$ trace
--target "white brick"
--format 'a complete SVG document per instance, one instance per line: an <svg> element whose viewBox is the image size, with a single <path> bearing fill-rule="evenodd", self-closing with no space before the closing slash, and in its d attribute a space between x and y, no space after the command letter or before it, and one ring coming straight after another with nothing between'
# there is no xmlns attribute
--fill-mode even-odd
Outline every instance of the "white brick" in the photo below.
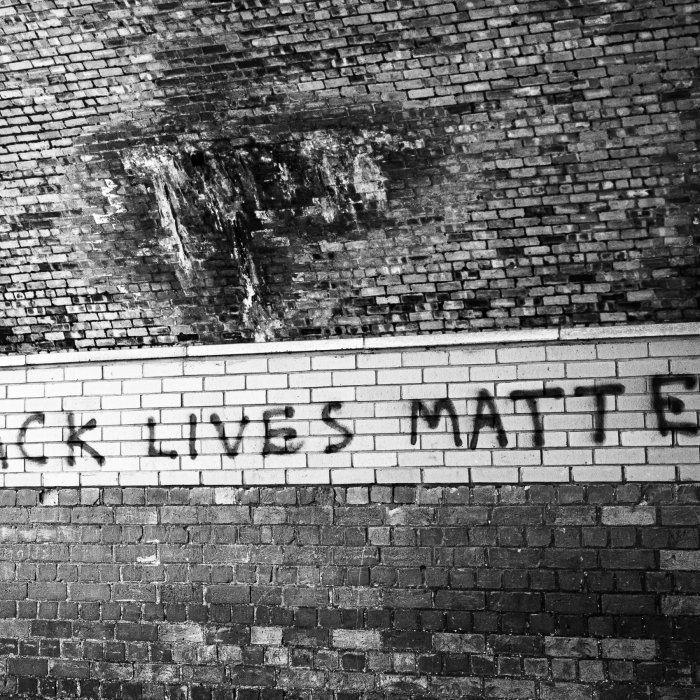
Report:
<svg viewBox="0 0 700 700"><path fill-rule="evenodd" d="M399 368L402 364L402 357L401 353L393 353L388 352L384 353L373 353L359 354L357 357L357 367L361 369L390 368ZM421 356L422 353L415 353Z"/></svg>
<svg viewBox="0 0 700 700"><path fill-rule="evenodd" d="M621 377L634 376L644 376L660 374L668 374L669 366L668 360L664 359L647 359L643 360L628 360L618 362L618 374Z"/></svg>
<svg viewBox="0 0 700 700"><path fill-rule="evenodd" d="M312 357L312 370L332 370L355 369L356 365L356 356L353 354L349 354L345 355L320 355Z"/></svg>
<svg viewBox="0 0 700 700"><path fill-rule="evenodd" d="M420 451L412 452L398 452L397 455L399 467L438 467L444 465L444 455L442 451L421 449Z"/></svg>
<svg viewBox="0 0 700 700"><path fill-rule="evenodd" d="M352 468L348 469L340 468L342 469L331 469L331 483L340 485L343 484L371 484L375 483L375 474L373 469Z"/></svg>
<svg viewBox="0 0 700 700"><path fill-rule="evenodd" d="M302 469L288 469L286 473L286 484L304 484L309 485L330 484L330 473L329 469L319 468L306 468Z"/></svg>
<svg viewBox="0 0 700 700"><path fill-rule="evenodd" d="M122 392L122 381L111 381L101 380L99 381L89 381L83 383L83 396L89 396L120 395ZM11 392L13 387L9 387Z"/></svg>
<svg viewBox="0 0 700 700"><path fill-rule="evenodd" d="M448 382L453 383L469 381L469 368L465 366L457 366L453 367L429 367L424 370L423 377L424 382L429 383L441 383Z"/></svg>
<svg viewBox="0 0 700 700"><path fill-rule="evenodd" d="M619 445L619 434L615 431L609 430L605 430L603 443L596 443L593 431L575 432L568 433L568 445L571 447L595 447L600 444L604 444L609 447L614 447Z"/></svg>
<svg viewBox="0 0 700 700"><path fill-rule="evenodd" d="M365 401L372 402L376 401L383 402L397 402L401 397L401 387L397 386L365 386L356 388L356 397L358 401Z"/></svg>
<svg viewBox="0 0 700 700"><path fill-rule="evenodd" d="M444 484L460 484L469 483L470 479L469 473L469 469L465 467L455 467L451 468L445 467L438 467L434 468L427 468L422 471L423 483Z"/></svg>
<svg viewBox="0 0 700 700"><path fill-rule="evenodd" d="M90 473L82 472L80 475L80 483L81 487L115 487L119 485L119 474L116 472L94 472Z"/></svg>
<svg viewBox="0 0 700 700"><path fill-rule="evenodd" d="M253 358L243 358L226 361L226 374L247 374L266 373L268 369L268 362L266 357L255 357Z"/></svg>
<svg viewBox="0 0 700 700"><path fill-rule="evenodd" d="M332 373L329 371L318 371L320 372L299 373L291 374L289 377L289 387L306 387L310 388L317 387L331 387Z"/></svg>
<svg viewBox="0 0 700 700"><path fill-rule="evenodd" d="M126 380L122 382L122 393L127 394L151 394L160 392L162 388L162 379L140 379Z"/></svg>
<svg viewBox="0 0 700 700"><path fill-rule="evenodd" d="M216 407L224 405L224 393L214 391L208 392L200 391L202 392L190 393L183 393L183 407L194 406L205 406Z"/></svg>
<svg viewBox="0 0 700 700"><path fill-rule="evenodd" d="M692 481L696 482L700 481L700 464L694 464L690 465L678 465L679 476L681 481Z"/></svg>
<svg viewBox="0 0 700 700"><path fill-rule="evenodd" d="M593 431L593 420L592 415L583 413L564 413L562 414L548 414L543 417L543 426L545 431L556 430L580 430Z"/></svg>
<svg viewBox="0 0 700 700"><path fill-rule="evenodd" d="M540 465L542 460L541 451L538 449L530 450L494 450L492 453L493 467L518 467Z"/></svg>
<svg viewBox="0 0 700 700"><path fill-rule="evenodd" d="M329 388L316 388L312 389L312 401L321 403L340 402L351 402L355 400L356 389L353 387L333 387ZM358 400L368 400L365 397Z"/></svg>
<svg viewBox="0 0 700 700"><path fill-rule="evenodd" d="M134 487L155 486L159 486L158 476L157 472L146 473L138 471L128 471L119 474L119 484L123 487Z"/></svg>
<svg viewBox="0 0 700 700"><path fill-rule="evenodd" d="M571 468L573 481L578 482L613 482L620 483L622 480L622 467L618 466L603 466L597 465L595 466L575 466Z"/></svg>
<svg viewBox="0 0 700 700"><path fill-rule="evenodd" d="M486 382L511 381L517 379L517 369L516 365L495 365L491 366L474 366L470 367L470 380L473 382Z"/></svg>
<svg viewBox="0 0 700 700"><path fill-rule="evenodd" d="M306 454L301 452L296 453L276 454L267 455L263 457L263 464L265 469L304 469L307 467L306 458Z"/></svg>
<svg viewBox="0 0 700 700"><path fill-rule="evenodd" d="M56 367L52 368L45 368L37 369L31 368L27 370L27 382L45 382L45 383L62 381L64 378L64 369L61 367Z"/></svg>
<svg viewBox="0 0 700 700"><path fill-rule="evenodd" d="M499 363L507 364L508 363L537 363L544 362L546 358L544 346L533 346L529 347L511 347L501 348L497 350L497 358Z"/></svg>
<svg viewBox="0 0 700 700"><path fill-rule="evenodd" d="M270 404L282 404L286 405L301 404L308 404L311 399L311 393L310 389L281 389L277 390L269 390L267 393L267 399Z"/></svg>
<svg viewBox="0 0 700 700"><path fill-rule="evenodd" d="M420 449L418 445L412 446L410 441L412 437L408 434L380 435L374 435L375 449L383 451L407 451Z"/></svg>
<svg viewBox="0 0 700 700"><path fill-rule="evenodd" d="M370 452L366 453L360 452L352 452L352 460L353 468L369 468L392 467L397 465L398 461L396 452Z"/></svg>
<svg viewBox="0 0 700 700"><path fill-rule="evenodd" d="M635 430L621 433L621 444L626 447L643 446L671 446L672 442L672 436L670 433L664 437L656 431L650 430Z"/></svg>
<svg viewBox="0 0 700 700"><path fill-rule="evenodd" d="M276 356L269 358L268 363L269 371L282 373L293 372L303 372L311 370L311 358L305 356L293 355L291 356Z"/></svg>
<svg viewBox="0 0 700 700"><path fill-rule="evenodd" d="M47 473L43 474L42 485L46 488L66 487L67 488L76 487L80 486L80 474L73 472L58 472L56 473Z"/></svg>
<svg viewBox="0 0 700 700"><path fill-rule="evenodd" d="M372 419L361 419L355 421L355 434L370 434L374 435L381 434L388 434L399 433L401 429L399 418L374 418Z"/></svg>
<svg viewBox="0 0 700 700"><path fill-rule="evenodd" d="M484 365L496 363L496 349L492 348L480 348L478 349L455 349L449 351L449 361L450 365Z"/></svg>
<svg viewBox="0 0 700 700"><path fill-rule="evenodd" d="M332 386L349 386L372 385L376 384L375 370L354 370L344 372L335 370L332 374Z"/></svg>
<svg viewBox="0 0 700 700"><path fill-rule="evenodd" d="M203 390L203 378L199 377L178 377L176 378L164 378L162 381L162 391L167 392L181 393L188 392L198 392Z"/></svg>
<svg viewBox="0 0 700 700"><path fill-rule="evenodd" d="M420 367L443 366L449 364L449 353L446 351L425 351L421 352L403 352L401 356L401 364L405 367Z"/></svg>
<svg viewBox="0 0 700 700"><path fill-rule="evenodd" d="M418 368L411 368L409 369L381 369L377 371L377 384L418 384L422 383L422 370Z"/></svg>
<svg viewBox="0 0 700 700"><path fill-rule="evenodd" d="M594 360L597 358L596 347L594 344L578 344L574 345L552 345L546 346L546 359L549 361L577 361Z"/></svg>
<svg viewBox="0 0 700 700"><path fill-rule="evenodd" d="M266 390L253 390L251 391L237 391L225 392L224 398L226 406L240 406L263 405L267 403Z"/></svg>
<svg viewBox="0 0 700 700"><path fill-rule="evenodd" d="M448 385L444 384L409 384L401 387L401 397L406 400L435 400L447 397L448 389Z"/></svg>
<svg viewBox="0 0 700 700"><path fill-rule="evenodd" d="M62 383L57 383L47 384L45 387L45 396L50 397L59 397L75 395L79 396L82 395L82 382L64 382Z"/></svg>
<svg viewBox="0 0 700 700"><path fill-rule="evenodd" d="M566 365L566 375L570 378L607 378L616 376L616 363L612 361L599 361L597 362L568 362Z"/></svg>
<svg viewBox="0 0 700 700"><path fill-rule="evenodd" d="M28 398L24 400L24 409L27 413L38 412L47 412L60 411L63 403L62 398Z"/></svg>
<svg viewBox="0 0 700 700"><path fill-rule="evenodd" d="M130 396L106 396L101 399L101 408L107 410L137 409L141 407L141 395L132 395Z"/></svg>
<svg viewBox="0 0 700 700"><path fill-rule="evenodd" d="M81 365L83 366L71 367L65 367L65 379L68 381L85 381L98 380L102 379L102 366L98 365ZM0 383L2 380L1 375L0 377Z"/></svg>
<svg viewBox="0 0 700 700"><path fill-rule="evenodd" d="M103 377L108 380L113 379L138 379L143 377L143 364L121 363L118 364L110 365L103 367Z"/></svg>
<svg viewBox="0 0 700 700"><path fill-rule="evenodd" d="M700 448L696 447L664 447L662 448L648 448L648 462L650 465L654 464L687 464L700 463Z"/></svg>
<svg viewBox="0 0 700 700"><path fill-rule="evenodd" d="M197 457L193 460L191 457L183 458L181 464L181 468L188 471L195 470L199 470L203 473L211 471L222 471L222 460L225 458L220 454L205 454L199 453ZM186 452L183 448L183 453Z"/></svg>
<svg viewBox="0 0 700 700"><path fill-rule="evenodd" d="M672 357L684 355L700 355L700 341L696 338L679 340L679 339L658 341L653 341L649 343L649 352L650 356L659 356Z"/></svg>
<svg viewBox="0 0 700 700"><path fill-rule="evenodd" d="M397 468L377 469L376 474L377 484L389 484L393 483L400 484L402 483L413 484L421 483L421 476L420 469L416 468Z"/></svg>
<svg viewBox="0 0 700 700"><path fill-rule="evenodd" d="M646 460L645 452L644 448L609 448L601 447L594 449L594 460L596 464L614 464L618 465L633 464L644 464Z"/></svg>
<svg viewBox="0 0 700 700"><path fill-rule="evenodd" d="M487 466L491 466L492 462L492 452L488 450L477 450L475 451L462 449L462 450L449 451L445 452L445 465L449 467L462 467L473 466L478 467Z"/></svg>
<svg viewBox="0 0 700 700"><path fill-rule="evenodd" d="M176 393L159 393L155 394L136 397L140 399L142 408L178 408L182 406L182 394Z"/></svg>
<svg viewBox="0 0 700 700"><path fill-rule="evenodd" d="M5 486L8 488L36 488L41 487L42 474L38 473L5 473Z"/></svg>
<svg viewBox="0 0 700 700"><path fill-rule="evenodd" d="M348 451L344 451L329 454L323 453L307 453L307 464L309 469L332 469L330 468L341 469L346 468L350 469L352 464L352 453ZM352 447L347 448L352 450Z"/></svg>
<svg viewBox="0 0 700 700"><path fill-rule="evenodd" d="M11 385L7 387L7 395L8 399L31 398L44 397L44 384L17 384L15 385Z"/></svg>
<svg viewBox="0 0 700 700"><path fill-rule="evenodd" d="M100 410L101 404L101 400L99 396L93 396L91 397L66 397L62 399L62 407L64 411L82 412L96 412ZM0 410L2 407L2 402L0 402Z"/></svg>
<svg viewBox="0 0 700 700"><path fill-rule="evenodd" d="M518 468L505 468L507 467L497 468L475 467L470 469L471 479L473 483L490 483L494 484L511 483L518 483L519 479Z"/></svg>
<svg viewBox="0 0 700 700"><path fill-rule="evenodd" d="M24 384L27 380L27 369L13 369L11 370L0 370L0 385L13 384Z"/></svg>
<svg viewBox="0 0 700 700"><path fill-rule="evenodd" d="M201 476L202 484L206 486L233 486L242 485L243 481L242 470L225 469L220 471L211 471L203 472Z"/></svg>
<svg viewBox="0 0 700 700"><path fill-rule="evenodd" d="M648 344L645 342L635 342L631 343L601 343L596 346L597 354L599 359L608 359L621 360L637 358L643 358L648 356Z"/></svg>
<svg viewBox="0 0 700 700"><path fill-rule="evenodd" d="M235 468L243 470L244 472L250 470L262 470L264 465L264 460L261 454L239 454L233 461L232 463ZM229 460L227 463L232 464Z"/></svg>
<svg viewBox="0 0 700 700"><path fill-rule="evenodd" d="M243 472L243 482L246 486L265 485L284 485L286 482L284 470L276 469L245 469Z"/></svg>
<svg viewBox="0 0 700 700"><path fill-rule="evenodd" d="M199 472L181 471L163 471L159 473L159 481L160 485L165 486L183 485L196 486L200 484L200 476Z"/></svg>
<svg viewBox="0 0 700 700"><path fill-rule="evenodd" d="M181 376L184 374L183 363L182 361L152 361L144 364L143 369L143 377L170 377Z"/></svg>
<svg viewBox="0 0 700 700"><path fill-rule="evenodd" d="M649 466L628 466L624 467L625 478L629 481L659 481L664 482L671 481L675 481L676 477L676 471L674 466L663 466L651 465Z"/></svg>
<svg viewBox="0 0 700 700"><path fill-rule="evenodd" d="M522 483L565 483L570 481L569 472L569 467L524 467L520 469L520 479Z"/></svg>
<svg viewBox="0 0 700 700"><path fill-rule="evenodd" d="M261 389L282 389L288 387L288 376L285 374L267 374L265 375L246 375L246 388L250 390Z"/></svg>
<svg viewBox="0 0 700 700"><path fill-rule="evenodd" d="M517 379L556 379L565 377L565 363L550 362L548 363L543 363L520 364L517 368Z"/></svg>
<svg viewBox="0 0 700 700"><path fill-rule="evenodd" d="M185 375L194 375L198 376L207 375L221 375L225 373L225 362L222 360L188 360L184 362L183 369Z"/></svg>
<svg viewBox="0 0 700 700"><path fill-rule="evenodd" d="M579 466L583 465L592 464L592 450L588 449L555 449L549 450L545 449L543 452L543 465Z"/></svg>
<svg viewBox="0 0 700 700"><path fill-rule="evenodd" d="M687 357L682 359L671 359L671 372L674 374L684 374L682 373L697 374L700 370L700 359L696 358L688 359Z"/></svg>
<svg viewBox="0 0 700 700"><path fill-rule="evenodd" d="M544 391L544 381L540 380L530 380L528 381L522 381L499 383L495 385L495 395L499 397L505 397L509 398L513 391ZM516 410L520 412L529 412L525 403L521 401L516 406ZM478 386L474 385L476 389ZM473 393L476 395L477 391ZM538 405L541 400L540 398Z"/></svg>

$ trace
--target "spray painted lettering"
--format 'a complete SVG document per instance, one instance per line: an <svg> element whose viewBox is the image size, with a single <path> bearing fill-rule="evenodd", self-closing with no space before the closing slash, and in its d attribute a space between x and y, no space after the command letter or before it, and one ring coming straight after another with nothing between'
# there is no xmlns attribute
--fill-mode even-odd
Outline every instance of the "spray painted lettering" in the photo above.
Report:
<svg viewBox="0 0 700 700"><path fill-rule="evenodd" d="M422 422L430 430L438 430L443 416L455 446L476 451L482 431L488 430L494 434L501 449L509 446L509 438L496 400L487 389L480 389L475 397L476 405L469 432L459 424L465 418L460 416L452 400L445 398L433 402L417 400L406 402L406 418L410 419L410 444L416 446ZM655 413L657 430L663 437L673 432L685 435L697 435L700 429L697 422L672 419L685 411L685 402L671 392L675 386L691 392L697 388L697 377L691 375L649 376L650 395L650 409ZM295 407L288 406L267 408L262 413L261 455L293 455L303 449L305 442L296 429L284 422L295 418ZM606 418L616 398L625 392L624 386L616 382L574 387L573 397L590 398L593 417L592 439L597 445L606 442ZM72 412L67 412L64 439L68 453L65 458L69 467L76 464L76 455L88 456L102 467L106 462L106 458L86 435L97 428L97 419L93 417L80 426ZM514 390L508 396L515 405L524 403L530 416L533 445L538 448L546 447L546 434L539 402L544 399L563 401L566 397L563 388L550 387L539 391ZM46 415L40 411L27 416L19 429L15 443L0 444L0 463L3 469L8 469L7 446L14 444L22 458L33 464L44 465L49 459L44 455L40 442L27 440L34 430L45 427ZM244 411L236 427L230 428L215 411L208 418L221 444L222 454L234 461L242 451L242 445L252 421ZM349 447L355 436L347 422L333 415L342 412L343 403L336 401L322 405L320 420L337 435L330 436L322 452L335 454ZM157 434L159 425L155 418L149 417L146 423L145 456L175 460L179 455L177 450L164 448ZM186 443L189 459L198 459L199 419L193 412L189 417Z"/></svg>

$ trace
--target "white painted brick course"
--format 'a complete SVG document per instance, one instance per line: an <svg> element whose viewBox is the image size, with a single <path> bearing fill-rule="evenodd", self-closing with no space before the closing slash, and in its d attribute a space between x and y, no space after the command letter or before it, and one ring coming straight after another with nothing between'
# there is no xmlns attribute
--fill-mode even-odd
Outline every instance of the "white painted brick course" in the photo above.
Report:
<svg viewBox="0 0 700 700"><path fill-rule="evenodd" d="M320 350L305 352L306 343L285 344L285 348L241 347L237 358L227 346L194 352L185 360L168 355L98 353L29 363L0 371L0 421L3 443L9 445L7 475L47 475L47 485L68 474L69 483L116 484L116 478L142 471L148 484L333 483L475 482L522 483L599 480L634 479L670 480L692 478L700 461L700 435L660 435L651 392L650 375L700 372L700 342L696 337L670 338L627 335L624 343L607 328L608 340L589 334L585 339L547 345L533 335L528 344L508 344L505 334L501 346L487 346L476 338L439 337L440 349L426 349L404 337L393 349L356 338L343 354ZM509 443L502 448L488 419L480 428L477 451L470 448L480 391L494 397ZM625 394L606 398L604 442L595 442L595 396L573 396L577 388L612 382L622 384ZM700 388L671 383L662 394L684 400L685 411L664 413L671 425L681 422L698 423ZM539 391L545 388L562 390L564 399L538 399L545 446L535 446L531 408L524 400L511 401L512 391ZM71 413L76 431L107 460L101 468L87 453L68 467L68 420ZM262 456L265 439L264 411L292 409L295 417L273 416L268 424L270 446L283 446L285 429L298 453ZM448 396L456 413L462 445L455 444L451 422L444 411L433 429L424 415ZM18 445L18 434L32 413L43 414L43 426L33 417L23 437L28 454L49 458L45 466L25 459ZM224 443L210 419L215 413L223 423L229 445L239 445L236 458L224 455ZM149 419L155 420L153 450L178 451L178 459L149 455ZM416 422L416 439L412 445L412 405L421 401L425 412ZM195 430L197 458L189 457L190 430ZM327 446L343 444L339 452L325 453ZM84 429L92 418L96 427ZM251 422L241 424L244 412Z"/></svg>

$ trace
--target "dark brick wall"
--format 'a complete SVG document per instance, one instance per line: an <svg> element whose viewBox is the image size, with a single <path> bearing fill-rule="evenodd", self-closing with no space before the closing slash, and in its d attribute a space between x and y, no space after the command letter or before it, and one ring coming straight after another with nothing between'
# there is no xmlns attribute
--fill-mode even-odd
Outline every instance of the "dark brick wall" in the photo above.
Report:
<svg viewBox="0 0 700 700"><path fill-rule="evenodd" d="M0 13L3 48L0 57L0 284L0 350L5 352L339 335L698 320L698 6L688 1L595 2L490 0L278 3L270 0L155 4L113 2L27 3L8 0Z"/></svg>
<svg viewBox="0 0 700 700"><path fill-rule="evenodd" d="M34 697L275 700L358 700L464 698L620 699L691 700L700 695L700 564L698 532L700 489L697 485L624 485L507 487L411 487L194 489L10 490L0 491L0 683L3 698Z"/></svg>

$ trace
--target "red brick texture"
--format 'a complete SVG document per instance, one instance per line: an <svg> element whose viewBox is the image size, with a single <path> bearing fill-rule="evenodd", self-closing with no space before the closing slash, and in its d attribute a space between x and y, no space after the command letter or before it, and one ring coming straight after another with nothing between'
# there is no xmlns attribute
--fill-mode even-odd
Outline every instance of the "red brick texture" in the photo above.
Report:
<svg viewBox="0 0 700 700"><path fill-rule="evenodd" d="M700 684L700 564L699 547L700 491L697 485L601 485L432 487L418 486L147 489L9 490L0 491L0 696L225 700L363 700L499 698L691 700Z"/></svg>
<svg viewBox="0 0 700 700"><path fill-rule="evenodd" d="M0 350L6 352L166 344L573 325L698 320L698 277L698 6L686 0L646 0L642 3L486 0L358 2L193 2L152 5L86 1L32 5L10 0L0 10L0 228L4 301L0 314Z"/></svg>

